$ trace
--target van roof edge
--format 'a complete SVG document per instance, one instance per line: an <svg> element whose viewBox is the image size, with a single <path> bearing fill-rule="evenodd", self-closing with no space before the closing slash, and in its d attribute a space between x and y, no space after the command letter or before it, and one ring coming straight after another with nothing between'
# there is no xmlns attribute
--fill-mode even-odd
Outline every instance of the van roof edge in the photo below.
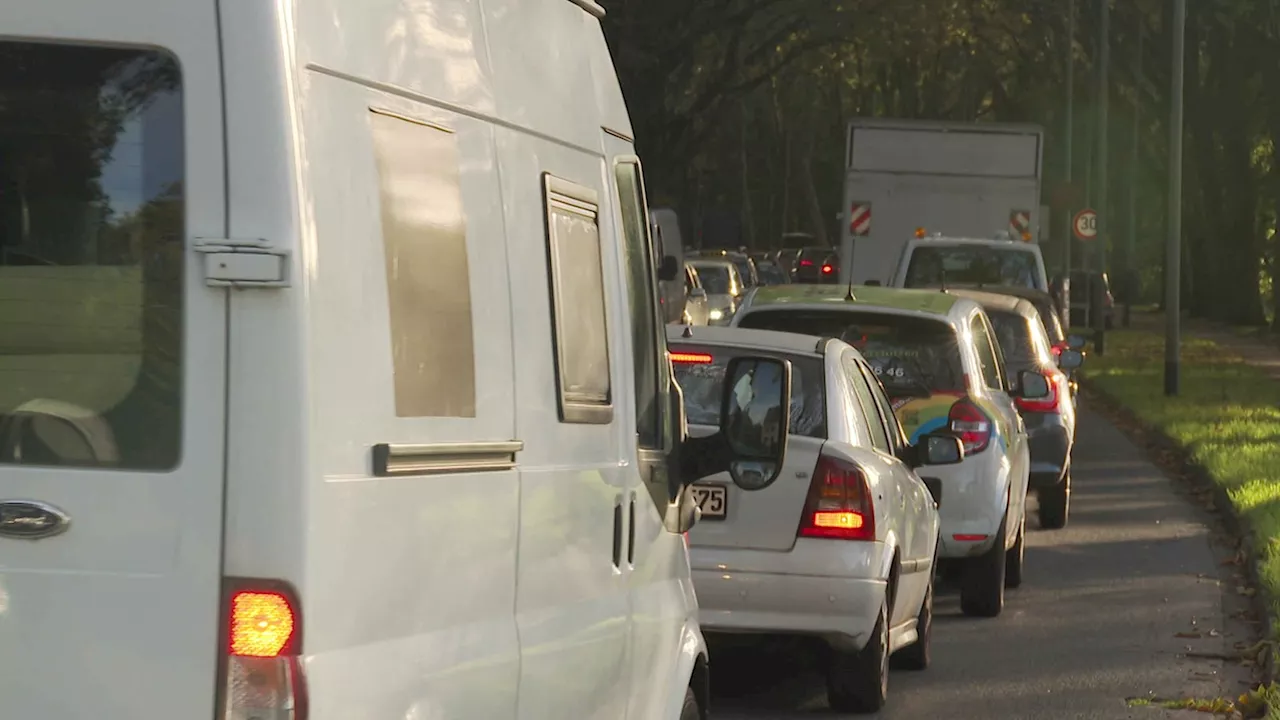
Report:
<svg viewBox="0 0 1280 720"><path fill-rule="evenodd" d="M603 7L593 0L569 0L569 1L585 10L589 13L597 18L605 18L606 12Z"/></svg>

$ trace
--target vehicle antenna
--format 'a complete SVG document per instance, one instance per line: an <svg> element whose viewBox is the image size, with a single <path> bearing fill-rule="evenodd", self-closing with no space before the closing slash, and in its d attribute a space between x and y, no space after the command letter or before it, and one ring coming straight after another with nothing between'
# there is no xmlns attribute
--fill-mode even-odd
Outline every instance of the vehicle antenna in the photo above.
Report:
<svg viewBox="0 0 1280 720"><path fill-rule="evenodd" d="M857 301L853 291L853 287L854 283L853 280L852 271L850 271L850 276L847 290L847 294L845 298L846 301Z"/></svg>
<svg viewBox="0 0 1280 720"><path fill-rule="evenodd" d="M940 268L940 292L944 293L948 291L946 280L946 274L945 267Z"/></svg>

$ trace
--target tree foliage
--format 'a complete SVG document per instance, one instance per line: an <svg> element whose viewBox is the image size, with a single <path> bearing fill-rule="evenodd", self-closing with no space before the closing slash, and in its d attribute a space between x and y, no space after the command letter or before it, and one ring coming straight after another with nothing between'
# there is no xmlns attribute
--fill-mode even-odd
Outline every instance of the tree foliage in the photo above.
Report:
<svg viewBox="0 0 1280 720"><path fill-rule="evenodd" d="M1046 128L1044 203L1055 205L1053 246L1064 242L1066 209L1053 202L1065 168L1066 57L1075 59L1073 176L1097 203L1100 0L1078 0L1077 35L1069 47L1066 0L611 0L605 23L645 163L652 202L677 208L696 242L777 247L784 232L799 231L837 242L842 199L846 122L857 116L1038 123ZM1280 246L1275 233L1280 191L1280 94L1267 92L1280 86L1280 0L1198 0L1188 3L1183 223L1185 304L1196 314L1241 323L1261 323L1272 306L1270 288L1280 284ZM1166 221L1171 63L1170 0L1112 0L1107 171L1110 270L1138 270L1149 297L1158 296ZM740 219L740 229L700 237L706 219L720 214ZM1076 247L1074 257L1092 259L1093 248Z"/></svg>

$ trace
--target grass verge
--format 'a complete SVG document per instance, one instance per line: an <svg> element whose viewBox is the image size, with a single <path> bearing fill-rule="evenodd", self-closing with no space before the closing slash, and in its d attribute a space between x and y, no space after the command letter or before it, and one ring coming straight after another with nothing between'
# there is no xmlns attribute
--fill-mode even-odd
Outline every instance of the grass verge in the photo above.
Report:
<svg viewBox="0 0 1280 720"><path fill-rule="evenodd" d="M1090 355L1083 373L1088 387L1129 412L1141 424L1172 442L1221 492L1256 559L1256 573L1273 641L1280 626L1280 383L1213 342L1197 339L1183 341L1180 397L1166 398L1163 394L1163 336L1147 331L1117 331L1109 333L1106 356Z"/></svg>

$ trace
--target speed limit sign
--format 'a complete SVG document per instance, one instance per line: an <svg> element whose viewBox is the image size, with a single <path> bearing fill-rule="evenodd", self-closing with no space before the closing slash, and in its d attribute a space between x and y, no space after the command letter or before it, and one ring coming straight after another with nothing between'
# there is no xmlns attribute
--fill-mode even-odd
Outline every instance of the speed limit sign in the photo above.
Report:
<svg viewBox="0 0 1280 720"><path fill-rule="evenodd" d="M1082 241L1089 241L1094 240L1097 236L1097 212L1092 209L1084 209L1077 213L1074 217L1072 225L1075 237Z"/></svg>

